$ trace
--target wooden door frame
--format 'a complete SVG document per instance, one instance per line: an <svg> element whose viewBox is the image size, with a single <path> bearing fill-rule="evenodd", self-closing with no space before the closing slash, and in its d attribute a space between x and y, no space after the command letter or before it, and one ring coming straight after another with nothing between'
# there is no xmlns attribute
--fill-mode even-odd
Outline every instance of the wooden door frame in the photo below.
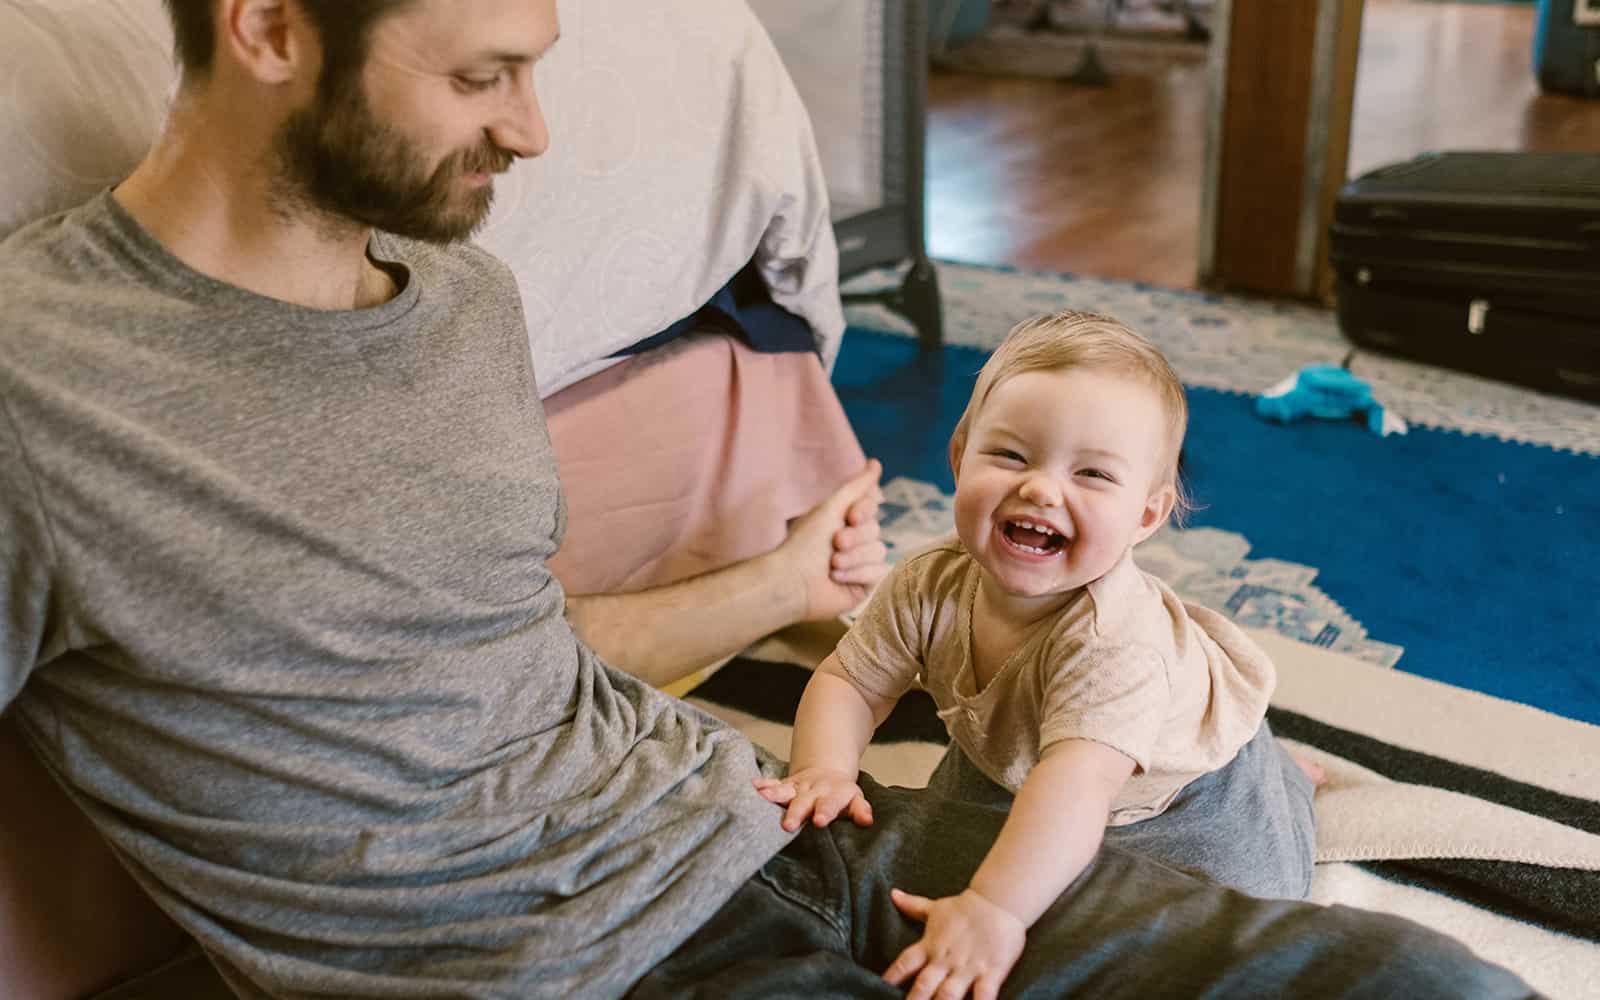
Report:
<svg viewBox="0 0 1600 1000"><path fill-rule="evenodd" d="M1333 275L1327 261L1327 231L1335 196L1346 178L1363 0L1216 0L1208 72L1209 95L1198 256L1200 285L1218 289L1325 301L1331 293Z"/></svg>

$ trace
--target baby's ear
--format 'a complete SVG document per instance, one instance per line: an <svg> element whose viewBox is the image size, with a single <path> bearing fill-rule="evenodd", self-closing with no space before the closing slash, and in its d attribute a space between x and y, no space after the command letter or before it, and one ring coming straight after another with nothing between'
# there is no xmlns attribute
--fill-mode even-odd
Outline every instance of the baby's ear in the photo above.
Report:
<svg viewBox="0 0 1600 1000"><path fill-rule="evenodd" d="M1134 544L1144 541L1162 527L1171 515L1177 496L1175 487L1169 483L1161 486L1151 494L1141 515L1140 523L1135 535Z"/></svg>

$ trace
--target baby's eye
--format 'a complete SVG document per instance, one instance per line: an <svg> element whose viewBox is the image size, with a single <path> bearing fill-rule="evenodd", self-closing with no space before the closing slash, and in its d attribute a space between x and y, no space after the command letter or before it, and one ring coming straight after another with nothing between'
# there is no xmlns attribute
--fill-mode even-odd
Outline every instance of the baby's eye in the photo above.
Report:
<svg viewBox="0 0 1600 1000"><path fill-rule="evenodd" d="M1096 468L1079 469L1078 475L1088 478L1100 479L1112 483L1117 483L1115 477L1104 471Z"/></svg>
<svg viewBox="0 0 1600 1000"><path fill-rule="evenodd" d="M1016 452L1009 449L990 449L986 454L1008 462L1020 463L1024 462L1023 456Z"/></svg>

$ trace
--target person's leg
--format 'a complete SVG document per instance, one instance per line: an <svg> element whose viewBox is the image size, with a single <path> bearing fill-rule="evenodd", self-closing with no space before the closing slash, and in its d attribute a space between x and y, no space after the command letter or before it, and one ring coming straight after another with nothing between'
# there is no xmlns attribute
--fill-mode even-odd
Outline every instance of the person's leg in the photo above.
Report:
<svg viewBox="0 0 1600 1000"><path fill-rule="evenodd" d="M1314 846L1313 783L1264 725L1227 766L1190 783L1160 816L1131 825L1107 828L1106 843L1180 869L1197 873L1221 884L1267 898L1306 899L1311 885ZM931 776L927 788L929 794L1008 811L1015 797L985 775L952 743Z"/></svg>
<svg viewBox="0 0 1600 1000"><path fill-rule="evenodd" d="M884 983L877 972L854 960L847 871L827 832L808 826L684 943L631 989L628 1000L680 1000L685 997L712 1000L763 1000L774 997L901 997L903 992Z"/></svg>
<svg viewBox="0 0 1600 1000"><path fill-rule="evenodd" d="M1029 932L1026 950L1002 990L1006 997L1279 997L1524 998L1535 994L1512 973L1480 960L1454 940L1401 918L1342 907L1255 898L1114 847L1107 847ZM846 868L850 903L839 910L855 916L849 935L854 958L876 975L921 934L922 926L901 916L889 900L890 887L934 898L961 892L997 835L1006 813L992 807L948 800L921 790L882 788L862 777L875 819L870 829L836 822L828 829Z"/></svg>
<svg viewBox="0 0 1600 1000"><path fill-rule="evenodd" d="M1312 781L1277 741L1264 721L1259 731L1224 768L1191 781L1161 815L1135 824L1107 828L1105 843L1184 870L1196 872L1219 883L1265 898L1304 899L1310 892L1315 842Z"/></svg>
<svg viewBox="0 0 1600 1000"><path fill-rule="evenodd" d="M974 765L957 744L951 742L930 777L925 790L932 795L1009 811L1015 798L1010 791L992 780Z"/></svg>
<svg viewBox="0 0 1600 1000"><path fill-rule="evenodd" d="M668 998L869 997L902 998L906 992L883 982L880 975L896 954L920 938L922 927L902 917L889 900L888 889L899 886L935 896L960 892L1000 831L1010 799L1003 788L993 786L1004 798L995 806L903 788L884 789L865 774L861 781L876 811L881 800L888 814L866 829L840 819L824 830L807 826L712 918L631 991L629 1000L664 1000ZM938 768L954 788L973 776L988 781L957 752Z"/></svg>
<svg viewBox="0 0 1600 1000"><path fill-rule="evenodd" d="M1404 919L1346 908L1257 899L1116 848L1106 848L1029 932L1025 952L1004 985L1005 997L1268 997L1508 1000L1536 995L1510 972L1482 961L1451 939ZM837 821L824 832L809 828L633 991L634 998L701 997L901 997L905 992L882 984L880 973L923 932L920 925L902 916L889 900L890 887L939 898L962 890L1000 830L1005 811L904 788L882 788L863 775L863 787L875 810L872 828Z"/></svg>
<svg viewBox="0 0 1600 1000"><path fill-rule="evenodd" d="M1506 969L1485 962L1454 940L1403 918L1341 906L1323 907L1303 902L1258 899L1113 848L1106 848L1062 898L1030 929L1024 954L1006 982L1005 996L1017 998L1078 997L1295 998L1405 998L1409 1000L1519 1000L1539 995Z"/></svg>

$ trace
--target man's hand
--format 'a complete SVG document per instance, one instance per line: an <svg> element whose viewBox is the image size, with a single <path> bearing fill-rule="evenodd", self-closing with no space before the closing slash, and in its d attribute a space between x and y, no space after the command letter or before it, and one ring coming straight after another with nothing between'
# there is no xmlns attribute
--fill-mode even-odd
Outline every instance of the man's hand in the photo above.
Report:
<svg viewBox="0 0 1600 1000"><path fill-rule="evenodd" d="M886 547L882 544L877 516L882 497L878 484L882 464L871 459L864 469L809 512L791 522L786 540L772 553L780 570L804 587L803 621L830 619L857 607L887 571Z"/></svg>
<svg viewBox="0 0 1600 1000"><path fill-rule="evenodd" d="M872 825L872 811L853 775L822 768L807 768L791 774L786 779L756 778L753 783L763 797L775 804L788 806L781 823L784 830L794 832L808 817L817 827L825 827L842 813L847 813L858 826Z"/></svg>
<svg viewBox="0 0 1600 1000"><path fill-rule="evenodd" d="M913 976L917 977L906 1000L959 1000L971 993L975 1000L995 1000L1002 984L1022 953L1027 929L1019 918L970 889L956 896L934 900L893 889L890 898L903 915L926 924L923 937L900 954L881 977L891 985L900 986Z"/></svg>

